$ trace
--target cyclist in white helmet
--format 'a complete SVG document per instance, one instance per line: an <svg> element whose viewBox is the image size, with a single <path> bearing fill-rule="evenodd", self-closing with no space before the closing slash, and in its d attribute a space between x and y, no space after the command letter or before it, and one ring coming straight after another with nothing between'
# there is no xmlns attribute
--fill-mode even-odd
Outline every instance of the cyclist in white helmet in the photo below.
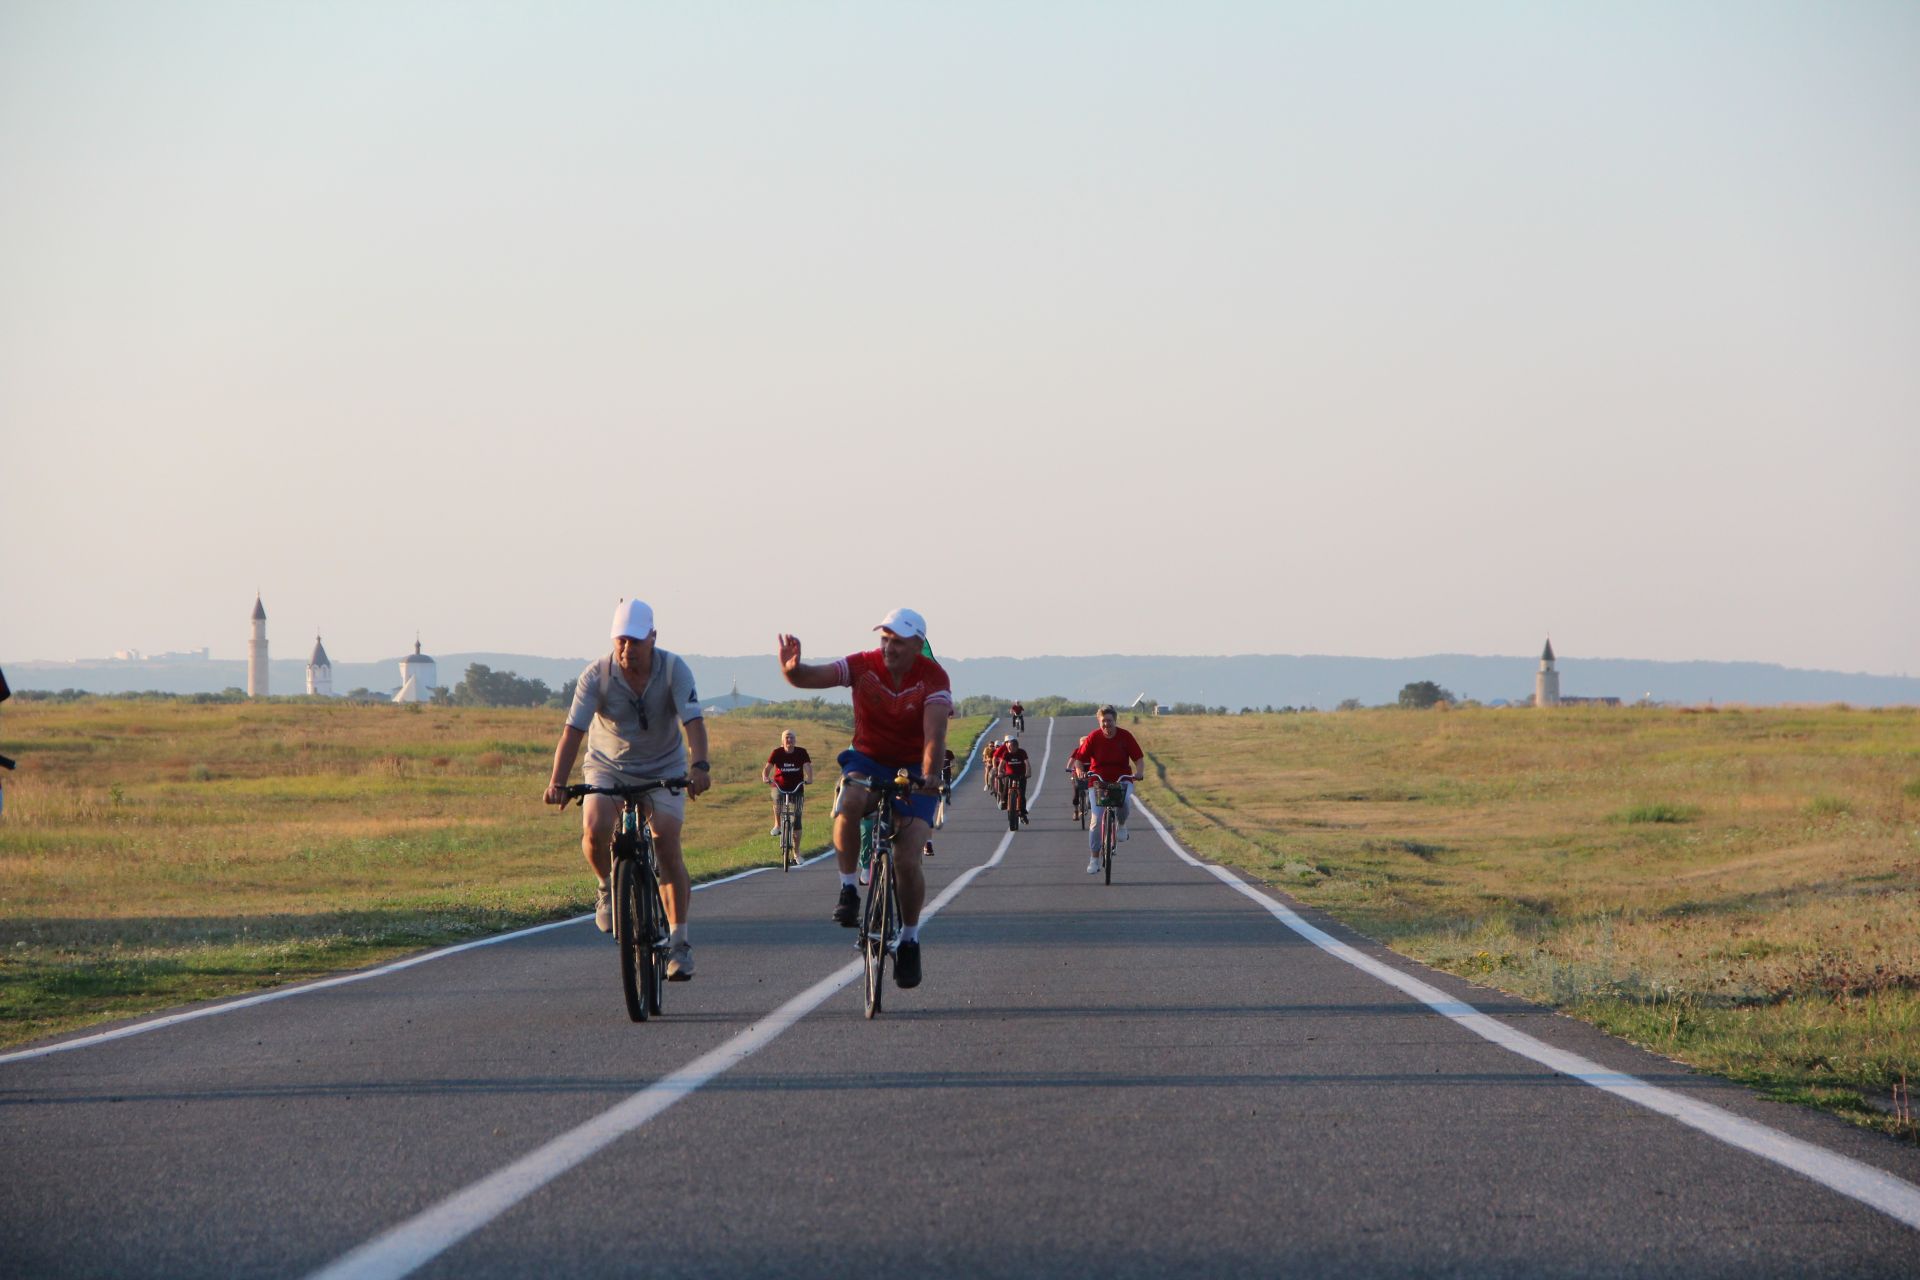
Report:
<svg viewBox="0 0 1920 1280"><path fill-rule="evenodd" d="M598 786L630 785L644 779L688 777L687 793L697 797L711 786L707 733L692 673L683 658L657 647L653 611L644 601L626 599L615 610L612 625L613 651L590 664L575 685L573 702L557 746L546 803L565 804L565 788L583 739L589 749L583 771L586 783ZM687 981L695 974L688 932L692 888L681 850L686 797L662 789L641 800L652 833L671 938L666 977L672 981ZM597 794L584 797L582 848L597 881L595 921L601 932L611 932L610 872L612 838L623 806L617 797Z"/></svg>

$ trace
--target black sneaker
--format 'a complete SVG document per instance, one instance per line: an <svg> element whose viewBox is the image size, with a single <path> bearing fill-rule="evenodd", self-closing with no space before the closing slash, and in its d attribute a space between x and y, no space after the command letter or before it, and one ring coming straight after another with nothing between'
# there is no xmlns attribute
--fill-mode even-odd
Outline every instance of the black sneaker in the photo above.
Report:
<svg viewBox="0 0 1920 1280"><path fill-rule="evenodd" d="M922 974L920 947L917 941L903 941L898 944L895 954L895 973L897 986L903 989L910 989L918 986L921 982Z"/></svg>
<svg viewBox="0 0 1920 1280"><path fill-rule="evenodd" d="M856 887L843 885L840 890L838 901L831 917L835 923L847 927L857 926L860 909L860 897Z"/></svg>

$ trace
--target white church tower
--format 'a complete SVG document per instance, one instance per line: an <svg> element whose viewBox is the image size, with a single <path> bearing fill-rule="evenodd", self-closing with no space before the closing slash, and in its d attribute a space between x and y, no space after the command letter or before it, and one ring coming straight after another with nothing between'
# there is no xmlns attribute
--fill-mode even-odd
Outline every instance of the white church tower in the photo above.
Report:
<svg viewBox="0 0 1920 1280"><path fill-rule="evenodd" d="M331 664L322 644L320 636L316 633L316 642L306 670L306 691L308 695L331 696Z"/></svg>
<svg viewBox="0 0 1920 1280"><path fill-rule="evenodd" d="M417 636L414 653L403 659L399 665L403 680L401 687L392 700L397 703L423 703L431 701L431 692L437 683L437 669L433 659L421 653L421 644Z"/></svg>
<svg viewBox="0 0 1920 1280"><path fill-rule="evenodd" d="M268 641L266 634L266 615L259 593L251 617L252 630L248 654L247 695L251 697L267 697L269 692L269 679Z"/></svg>
<svg viewBox="0 0 1920 1280"><path fill-rule="evenodd" d="M1535 707L1556 707L1560 705L1560 691L1559 674L1554 667L1555 657L1548 637L1542 654L1536 680L1534 703Z"/></svg>

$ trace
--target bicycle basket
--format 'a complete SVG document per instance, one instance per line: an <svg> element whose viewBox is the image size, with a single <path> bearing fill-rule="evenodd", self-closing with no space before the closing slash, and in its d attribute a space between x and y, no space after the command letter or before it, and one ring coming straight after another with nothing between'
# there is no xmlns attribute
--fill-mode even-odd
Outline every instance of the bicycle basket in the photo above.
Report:
<svg viewBox="0 0 1920 1280"><path fill-rule="evenodd" d="M1097 803L1109 807L1119 807L1124 803L1126 795L1126 788L1124 784L1102 785L1097 788L1099 798Z"/></svg>

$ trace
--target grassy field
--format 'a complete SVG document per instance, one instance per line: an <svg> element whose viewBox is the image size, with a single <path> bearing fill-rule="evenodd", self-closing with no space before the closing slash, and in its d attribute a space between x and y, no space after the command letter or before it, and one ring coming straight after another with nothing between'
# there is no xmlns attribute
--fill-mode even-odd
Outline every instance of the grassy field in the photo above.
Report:
<svg viewBox="0 0 1920 1280"><path fill-rule="evenodd" d="M288 699L229 705L91 697L73 703L12 702L0 718L0 751L20 758L19 772L7 776L0 826L0 1044L195 1000L252 991L590 909L592 886L580 853L577 808L562 815L540 802L563 713ZM717 786L690 807L685 851L696 881L776 860L760 766L784 727L793 727L830 791L834 756L850 736L845 708L823 707L784 717L740 713L708 720ZM961 753L988 721L981 716L954 722L954 750ZM824 808L812 807L808 844L825 844Z"/></svg>
<svg viewBox="0 0 1920 1280"><path fill-rule="evenodd" d="M1152 757L1145 797L1196 851L1243 868L1410 956L1488 985L1553 1006L1670 1057L1915 1138L1907 1085L1920 1085L1920 711L1576 709L1550 711L1469 709L1147 719L1131 726Z"/></svg>

